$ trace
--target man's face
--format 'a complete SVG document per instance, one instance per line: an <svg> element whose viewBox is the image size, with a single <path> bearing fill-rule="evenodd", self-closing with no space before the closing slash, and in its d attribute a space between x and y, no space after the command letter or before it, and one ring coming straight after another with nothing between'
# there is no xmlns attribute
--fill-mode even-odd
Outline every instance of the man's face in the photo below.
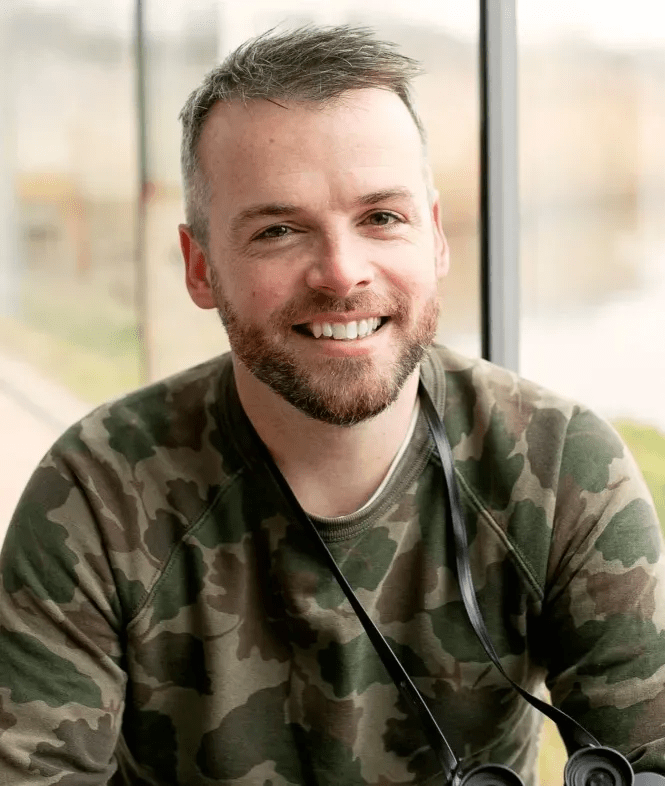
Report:
<svg viewBox="0 0 665 786"><path fill-rule="evenodd" d="M435 335L438 314L436 281L447 270L447 249L440 225L438 201L429 202L421 144L416 127L400 99L389 91L366 89L345 93L340 101L323 105L254 101L214 107L205 123L199 149L201 164L210 185L208 250L204 253L184 227L180 230L190 295L199 306L217 308L228 333L238 375L248 372L305 414L330 423L347 426L375 415L392 403Z"/></svg>

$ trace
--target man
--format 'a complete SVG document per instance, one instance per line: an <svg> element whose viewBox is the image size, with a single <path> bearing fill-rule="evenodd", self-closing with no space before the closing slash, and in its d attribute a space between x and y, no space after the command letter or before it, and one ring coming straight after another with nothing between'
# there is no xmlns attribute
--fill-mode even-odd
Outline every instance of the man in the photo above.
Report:
<svg viewBox="0 0 665 786"><path fill-rule="evenodd" d="M411 708L403 701L321 556L266 470L259 438L323 537L346 577L411 676L464 767L486 761L505 763L533 782L539 717L500 676L475 638L460 602L441 466L419 407L418 381L421 376L446 424L464 509L476 592L494 645L511 677L533 693L547 680L554 701L605 743L623 750L637 769L664 771L665 584L658 523L640 474L616 434L593 414L483 361L471 361L432 345L437 321L437 280L448 271L448 253L425 155L424 133L408 92L415 64L361 28L315 28L259 37L230 56L190 97L182 113L187 223L179 228L188 290L198 307L219 309L233 352L96 410L64 435L44 459L19 504L3 550L0 608L0 773L6 783L369 784L443 783L444 775Z"/></svg>

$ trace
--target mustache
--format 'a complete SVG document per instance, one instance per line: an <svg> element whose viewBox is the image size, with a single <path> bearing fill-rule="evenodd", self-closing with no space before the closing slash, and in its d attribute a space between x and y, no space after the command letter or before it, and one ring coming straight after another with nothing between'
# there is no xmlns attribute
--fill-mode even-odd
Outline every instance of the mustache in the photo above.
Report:
<svg viewBox="0 0 665 786"><path fill-rule="evenodd" d="M407 298L397 296L390 298L382 297L372 292L357 292L343 298L321 292L309 292L298 296L289 301L279 313L278 320L281 324L288 325L298 324L306 321L313 315L323 312L342 314L355 311L372 312L385 316L399 316L407 312Z"/></svg>

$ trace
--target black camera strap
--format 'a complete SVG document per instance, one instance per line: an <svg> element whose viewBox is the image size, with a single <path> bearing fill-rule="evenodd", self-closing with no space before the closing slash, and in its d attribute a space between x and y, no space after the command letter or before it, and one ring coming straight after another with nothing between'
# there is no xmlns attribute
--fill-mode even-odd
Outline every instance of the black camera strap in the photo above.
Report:
<svg viewBox="0 0 665 786"><path fill-rule="evenodd" d="M405 701L418 718L430 745L447 775L447 782L451 782L457 770L459 763L421 694L379 630L372 621L339 568L335 560L315 525L300 504L263 443L257 438L263 449L265 465L290 507L295 517L310 534L318 546L321 554L347 598L390 676Z"/></svg>
<svg viewBox="0 0 665 786"><path fill-rule="evenodd" d="M562 711L530 694L510 678L503 667L491 641L478 606L470 569L466 531L457 482L455 476L453 456L443 423L421 378L419 386L419 395L424 414L441 460L445 480L447 513L452 525L456 552L456 564L461 596L472 627L492 662L511 685L526 701L555 722L570 754L585 747L599 747L600 743L575 720ZM418 718L430 745L447 775L447 782L452 782L460 764L423 698L399 660L367 613L339 568L317 528L300 504L263 443L256 434L256 441L262 453L265 466L287 502L294 516L310 534L361 623L396 687Z"/></svg>
<svg viewBox="0 0 665 786"><path fill-rule="evenodd" d="M588 746L600 746L599 742L576 721L564 712L532 695L511 679L503 667L491 641L479 608L470 569L467 536L460 499L458 485L456 481L452 451L441 419L421 378L419 389L421 405L441 460L447 491L446 497L447 513L452 524L456 553L456 564L460 591L467 615L476 635L493 663L510 684L522 697L556 724L569 752Z"/></svg>

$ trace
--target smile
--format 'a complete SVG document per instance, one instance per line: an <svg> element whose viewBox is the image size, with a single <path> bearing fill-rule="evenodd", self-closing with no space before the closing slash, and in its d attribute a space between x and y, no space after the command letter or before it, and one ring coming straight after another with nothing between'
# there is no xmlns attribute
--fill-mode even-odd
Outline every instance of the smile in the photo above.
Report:
<svg viewBox="0 0 665 786"><path fill-rule="evenodd" d="M370 318L342 323L320 322L314 322L304 325L297 326L297 330L318 339L321 338L331 338L335 340L355 340L367 337L371 335L379 329L387 320L387 318L375 317L368 317Z"/></svg>

